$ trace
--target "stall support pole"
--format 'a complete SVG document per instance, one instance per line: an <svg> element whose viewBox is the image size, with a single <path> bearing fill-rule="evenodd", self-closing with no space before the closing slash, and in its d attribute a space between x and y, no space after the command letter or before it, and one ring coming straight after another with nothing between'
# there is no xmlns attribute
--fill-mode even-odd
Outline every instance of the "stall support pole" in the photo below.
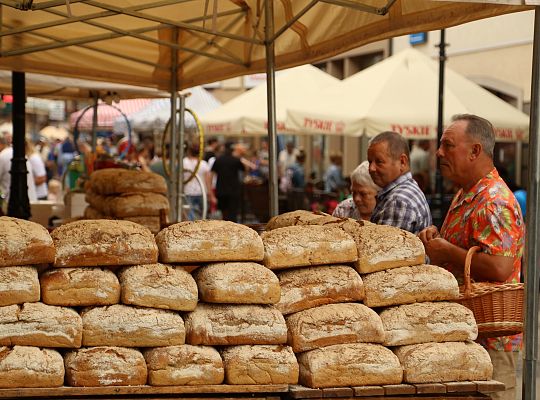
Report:
<svg viewBox="0 0 540 400"><path fill-rule="evenodd" d="M276 111L275 94L275 59L273 35L274 34L273 9L273 0L265 0L265 37L266 59L267 93L268 128L269 150L269 217L279 215L278 186L277 157Z"/></svg>
<svg viewBox="0 0 540 400"><path fill-rule="evenodd" d="M184 176L183 171L184 147L185 138L185 123L184 119L185 111L185 105L186 97L183 95L179 95L179 114L178 123L179 121L178 130L178 158L177 162L178 168L177 180L176 185L177 185L178 201L178 221L182 221L183 199L183 180Z"/></svg>
<svg viewBox="0 0 540 400"><path fill-rule="evenodd" d="M92 125L92 129L91 134L92 134L91 143L92 153L96 155L97 143L97 137L98 115L98 109L99 95L98 91L94 91L93 94L94 103L93 106Z"/></svg>
<svg viewBox="0 0 540 400"><path fill-rule="evenodd" d="M171 215L171 222L178 222L181 214L182 205L178 190L179 186L178 182L181 172L182 163L178 163L177 122L176 116L177 112L178 87L177 80L177 50L171 48L171 86L170 90L171 94L171 121L170 119L171 132L169 152L169 159L170 183L169 187L170 193ZM176 42L178 38L178 30L174 28L173 35L173 42Z"/></svg>
<svg viewBox="0 0 540 400"><path fill-rule="evenodd" d="M540 7L535 7L535 14L532 79L531 88L531 100L529 132L529 169L526 222L526 242L524 259L526 264L525 283L525 323L522 398L524 400L536 400L536 371L538 348L538 311L539 289L539 248L540 232L539 228L540 184L540 145L538 135L540 131L540 67L539 63L540 51Z"/></svg>
<svg viewBox="0 0 540 400"><path fill-rule="evenodd" d="M8 216L23 219L29 219L31 216L30 204L28 194L27 176L28 172L25 155L25 104L26 100L25 83L25 74L22 72L12 72L13 107L12 110L13 132L12 138L13 152L13 157L11 161L11 170L10 193L7 212Z"/></svg>
<svg viewBox="0 0 540 400"><path fill-rule="evenodd" d="M445 70L446 52L445 29L440 29L439 58L439 76L438 99L437 137L437 148L440 147L440 143L444 128L444 86ZM433 199L434 204L431 210L435 211L433 223L440 228L445 217L443 213L444 208L443 204L444 200L444 194L443 181L437 158L437 165L435 179L435 195Z"/></svg>

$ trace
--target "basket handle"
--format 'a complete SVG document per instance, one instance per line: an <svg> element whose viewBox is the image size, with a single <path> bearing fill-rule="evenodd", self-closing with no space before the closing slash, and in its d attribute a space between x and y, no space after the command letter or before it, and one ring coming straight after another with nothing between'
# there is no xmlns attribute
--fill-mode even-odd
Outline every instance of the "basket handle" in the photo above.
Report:
<svg viewBox="0 0 540 400"><path fill-rule="evenodd" d="M464 295L466 298L470 297L471 291L471 276L470 272L472 260L472 256L477 252L481 250L481 246L472 246L468 251L465 259L464 274L464 279L465 291Z"/></svg>

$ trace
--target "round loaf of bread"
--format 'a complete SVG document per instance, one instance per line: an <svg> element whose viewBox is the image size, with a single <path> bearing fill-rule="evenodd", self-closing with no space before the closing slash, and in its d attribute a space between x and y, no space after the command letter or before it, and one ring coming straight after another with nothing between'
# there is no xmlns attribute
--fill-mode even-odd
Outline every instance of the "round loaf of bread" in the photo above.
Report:
<svg viewBox="0 0 540 400"><path fill-rule="evenodd" d="M181 385L215 385L223 383L224 375L224 371L222 359L218 351L212 347L208 346L201 346L183 345L181 346L172 346L150 349L144 352L144 356L148 367L148 381L150 385L158 386Z"/></svg>
<svg viewBox="0 0 540 400"><path fill-rule="evenodd" d="M167 185L165 180L161 175L151 172L113 168L95 170L90 176L90 186L93 191L99 194L107 195L138 192L167 193Z"/></svg>
<svg viewBox="0 0 540 400"><path fill-rule="evenodd" d="M30 388L35 387L39 388L58 387L62 386L64 382L64 364L62 356L56 351L51 349L41 349L37 347L23 346L15 346L12 348L2 346L0 349L0 388Z"/></svg>
<svg viewBox="0 0 540 400"><path fill-rule="evenodd" d="M200 220L196 221L187 221L174 224L160 231L156 238L159 249L160 261L168 263L196 263L230 261L262 261L264 253L263 245L260 237L255 230L243 225L228 221L208 220Z"/></svg>
<svg viewBox="0 0 540 400"><path fill-rule="evenodd" d="M194 277L197 283L199 290L199 294L201 301L211 303L256 304L273 304L278 302L280 298L280 285L278 279L275 274L263 265L251 262L233 262L229 263L216 263L207 265L200 268L194 272Z"/></svg>
<svg viewBox="0 0 540 400"><path fill-rule="evenodd" d="M127 386L142 385L146 384L147 378L147 367L143 356L138 350L126 348L105 346L99 347L85 348L69 352L65 355L66 383L71 386L80 387L111 386Z"/></svg>
<svg viewBox="0 0 540 400"><path fill-rule="evenodd" d="M154 216L159 217L161 212L169 213L169 201L165 195L157 193L125 193L115 196L111 196L108 202L109 214L116 217L127 217L150 216Z"/></svg>
<svg viewBox="0 0 540 400"><path fill-rule="evenodd" d="M168 265L157 263L126 267L120 272L119 277L122 289L122 303L127 304L138 305L139 306L182 311L191 311L195 309L198 301L198 294L197 285L191 274L182 269L177 269Z"/></svg>
<svg viewBox="0 0 540 400"><path fill-rule="evenodd" d="M404 383L424 383L470 381L488 380L492 378L493 366L488 352L479 344L472 342L447 342L443 343L427 343L396 347L394 351L404 369Z"/></svg>
<svg viewBox="0 0 540 400"><path fill-rule="evenodd" d="M322 216L331 216L325 213L319 212L315 212L304 210L296 210L280 214L271 218L266 225L265 230L267 231L288 226L301 225L308 225L311 220L320 218Z"/></svg>
<svg viewBox="0 0 540 400"><path fill-rule="evenodd" d="M41 225L37 223L15 218L4 216L0 216L0 267L7 266L15 266L41 264L46 264L54 262L55 256L55 249L51 237L46 229Z"/></svg>
<svg viewBox="0 0 540 400"><path fill-rule="evenodd" d="M40 300L40 286L38 276L37 268L32 266L13 266L0 268L0 306L4 306L16 304L21 304L27 302L36 302Z"/></svg>
<svg viewBox="0 0 540 400"><path fill-rule="evenodd" d="M157 216L133 216L131 217L121 217L120 219L133 222L141 225L149 229L152 234L157 234L161 229L161 218Z"/></svg>
<svg viewBox="0 0 540 400"><path fill-rule="evenodd" d="M279 384L297 384L299 375L299 367L295 356L291 348L287 346L273 345L243 345L239 346L233 346L224 348L221 352L225 369L225 383L236 385L251 385L256 384L260 385Z"/></svg>
<svg viewBox="0 0 540 400"><path fill-rule="evenodd" d="M118 279L114 273L108 269L96 268L62 268L60 269L51 269L45 272L40 276L40 280L42 291L43 302L50 305L71 306L93 306L117 304L120 299L120 285Z"/></svg>
<svg viewBox="0 0 540 400"><path fill-rule="evenodd" d="M153 234L146 228L131 221L111 220L81 220L62 225L54 230L51 235L56 249L55 267L109 266L122 265L148 264L157 262L158 250Z"/></svg>

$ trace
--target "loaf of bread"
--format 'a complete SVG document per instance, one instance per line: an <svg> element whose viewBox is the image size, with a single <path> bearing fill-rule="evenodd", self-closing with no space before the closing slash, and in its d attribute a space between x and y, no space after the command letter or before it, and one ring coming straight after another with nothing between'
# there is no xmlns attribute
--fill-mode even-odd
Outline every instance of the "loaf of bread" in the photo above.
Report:
<svg viewBox="0 0 540 400"><path fill-rule="evenodd" d="M266 305L228 305L199 303L196 309L187 315L185 319L186 333L186 342L193 345L228 345L251 344L285 344L287 340L287 327L283 316L275 307Z"/></svg>
<svg viewBox="0 0 540 400"><path fill-rule="evenodd" d="M281 299L275 306L284 314L289 314L321 305L328 304L346 302L359 301L364 299L364 289L362 280L359 274L351 267L343 265L334 265L330 266L317 266L293 269L281 271L277 273L278 278L281 286Z"/></svg>
<svg viewBox="0 0 540 400"><path fill-rule="evenodd" d="M54 262L55 256L55 249L51 237L46 229L41 225L37 223L10 217L2 216L0 219L0 267L9 266L15 266L41 264L46 264Z"/></svg>
<svg viewBox="0 0 540 400"><path fill-rule="evenodd" d="M119 219L133 222L143 226L149 229L152 234L157 234L161 229L161 223L162 221L160 217L156 216L135 216L131 217L123 217Z"/></svg>
<svg viewBox="0 0 540 400"><path fill-rule="evenodd" d="M243 345L227 347L221 352L225 369L225 383L235 385L249 385L256 384L260 385L279 384L297 384L299 375L299 367L295 356L291 348L287 346L273 345Z"/></svg>
<svg viewBox="0 0 540 400"><path fill-rule="evenodd" d="M182 269L177 269L168 265L158 263L154 264L150 264L127 267L122 270L119 275L122 291L121 299L124 304L129 304L147 307L184 311L191 311L195 309L198 301L198 296L197 285L191 274Z"/></svg>
<svg viewBox="0 0 540 400"><path fill-rule="evenodd" d="M36 302L40 300L40 286L38 276L37 268L32 266L13 266L0 268L0 306L6 306L16 304L20 304L28 302Z"/></svg>
<svg viewBox="0 0 540 400"><path fill-rule="evenodd" d="M271 218L266 225L265 230L267 231L288 226L301 225L308 225L311 220L319 218L322 216L330 216L330 214L319 212L315 212L304 210L297 210L288 212L275 216Z"/></svg>
<svg viewBox="0 0 540 400"><path fill-rule="evenodd" d="M120 285L118 279L114 273L107 269L85 267L87 268L69 268L51 269L44 272L40 277L43 302L50 305L69 306L89 306L110 305L119 303L120 297Z"/></svg>
<svg viewBox="0 0 540 400"><path fill-rule="evenodd" d="M380 315L385 331L385 339L383 345L388 346L407 345L431 342L472 341L477 338L478 331L473 312L465 306L452 302L424 302L391 307L383 310Z"/></svg>
<svg viewBox="0 0 540 400"><path fill-rule="evenodd" d="M218 351L212 347L208 346L193 346L188 344L179 346L172 346L149 349L144 352L144 356L148 367L148 384L155 386L186 385L215 385L223 383L224 377L223 361Z"/></svg>
<svg viewBox="0 0 540 400"><path fill-rule="evenodd" d="M158 216L159 218L161 212L169 213L169 201L165 195L157 193L138 193L125 193L111 197L108 203L110 214L116 217Z"/></svg>
<svg viewBox="0 0 540 400"><path fill-rule="evenodd" d="M93 172L90 176L90 186L92 191L104 195L108 195L124 193L142 192L163 193L167 193L167 185L165 179L160 175L150 172L122 169L101 169Z"/></svg>
<svg viewBox="0 0 540 400"><path fill-rule="evenodd" d="M280 298L280 285L278 279L275 274L264 266L253 262L232 262L228 263L216 263L207 265L200 268L194 272L194 277L197 283L199 290L199 294L201 301L211 303L259 304L274 304L278 302Z"/></svg>
<svg viewBox="0 0 540 400"><path fill-rule="evenodd" d="M425 252L423 244L417 236L411 233L399 228L387 225L377 225L373 224L357 230L357 234L352 235L357 243L359 259L356 267L358 271L363 274L394 268L421 264L425 262Z"/></svg>
<svg viewBox="0 0 540 400"><path fill-rule="evenodd" d="M113 196L105 196L94 192L90 190L85 192L85 200L91 208L102 216L98 218L109 216L111 215L109 205L109 200L113 198ZM84 215L91 220L91 213L90 215Z"/></svg>
<svg viewBox="0 0 540 400"><path fill-rule="evenodd" d="M112 217L109 217L97 209L91 206L87 206L84 210L83 217L86 219L109 219Z"/></svg>
<svg viewBox="0 0 540 400"><path fill-rule="evenodd" d="M437 266L423 264L418 266L396 268L389 270L377 272L365 275L363 278L365 290L365 296L364 303L369 307L375 307L406 304L418 302L450 300L458 299L459 294L459 290L457 281L451 273L444 269Z"/></svg>
<svg viewBox="0 0 540 400"><path fill-rule="evenodd" d="M12 348L0 346L0 388L26 388L37 387L42 388L63 386L64 380L64 364L62 356L57 351L50 349L41 349L37 347L23 346L15 346Z"/></svg>
<svg viewBox="0 0 540 400"><path fill-rule="evenodd" d="M289 315L286 319L288 331L288 343L295 353L302 352L326 346L339 344L363 342L376 343L382 343L384 339L384 330L381 319L376 312L362 304L354 303L343 303L339 304L328 304L305 310Z"/></svg>
<svg viewBox="0 0 540 400"><path fill-rule="evenodd" d="M43 347L76 348L81 347L82 329L82 319L73 309L48 305L41 303L25 303L21 305L13 305L0 307L0 346L18 345Z"/></svg>
<svg viewBox="0 0 540 400"><path fill-rule="evenodd" d="M83 325L83 338L82 342L84 346L111 346L134 347L155 347L185 344L185 330L183 321L180 315L172 311L146 308L137 308L124 305L113 305L113 306L93 308L83 311L82 315Z"/></svg>
<svg viewBox="0 0 540 400"><path fill-rule="evenodd" d="M396 347L394 351L399 359L404 371L403 379L405 383L425 383L444 382L488 380L492 378L493 368L489 354L481 345L473 342L446 342L442 343L427 343Z"/></svg>
<svg viewBox="0 0 540 400"><path fill-rule="evenodd" d="M157 262L158 250L152 233L146 228L130 221L108 220L81 220L62 225L54 230L51 235L56 249L55 267L109 266L120 265L148 264Z"/></svg>
<svg viewBox="0 0 540 400"><path fill-rule="evenodd" d="M357 249L353 238L338 227L326 227L314 225L305 226L292 226L274 229L268 232L263 232L261 236L264 244L264 264L271 269L281 269L302 266L355 262L357 259Z"/></svg>
<svg viewBox="0 0 540 400"><path fill-rule="evenodd" d="M340 387L345 386L388 385L402 383L402 368L396 355L389 349L377 344L359 343L352 343L329 346L299 354L298 359L300 370L300 384L312 388Z"/></svg>
<svg viewBox="0 0 540 400"><path fill-rule="evenodd" d="M143 356L139 350L127 348L103 346L103 347L84 348L68 352L65 356L66 382L69 386L82 387L111 386L127 386L142 385L146 384L147 378L147 367Z"/></svg>

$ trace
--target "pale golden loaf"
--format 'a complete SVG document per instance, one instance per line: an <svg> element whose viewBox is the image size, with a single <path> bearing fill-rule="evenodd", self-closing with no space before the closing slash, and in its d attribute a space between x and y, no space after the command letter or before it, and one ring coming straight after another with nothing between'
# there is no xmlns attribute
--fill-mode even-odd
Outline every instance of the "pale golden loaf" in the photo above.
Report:
<svg viewBox="0 0 540 400"><path fill-rule="evenodd" d="M146 228L138 224L129 221L111 220L81 220L62 225L54 230L51 235L56 248L56 258L54 266L59 267L106 266L144 264L157 263L158 251L153 234Z"/></svg>
<svg viewBox="0 0 540 400"><path fill-rule="evenodd" d="M127 348L106 346L79 349L68 352L65 356L66 382L69 386L80 387L121 386L129 386L142 385L146 384L147 378L147 367L143 356L138 350Z"/></svg>
<svg viewBox="0 0 540 400"><path fill-rule="evenodd" d="M430 342L443 342L474 341L478 335L478 330L473 312L463 305L452 302L424 302L390 307L381 311L380 315L385 331L385 339L382 345L389 346L416 344Z"/></svg>
<svg viewBox="0 0 540 400"><path fill-rule="evenodd" d="M11 266L0 268L0 306L4 306L29 302L36 302L40 300L40 287L37 268L32 266Z"/></svg>
<svg viewBox="0 0 540 400"><path fill-rule="evenodd" d="M64 381L64 364L62 356L57 351L50 349L41 349L37 347L27 346L20 346L8 347L0 346L0 388L44 388L59 387L63 385Z"/></svg>
<svg viewBox="0 0 540 400"><path fill-rule="evenodd" d="M55 256L55 250L53 241L47 230L41 225L37 223L29 221L5 216L0 216L0 267L9 266L16 266L40 264L46 264L54 262Z"/></svg>
<svg viewBox="0 0 540 400"><path fill-rule="evenodd" d="M396 355L389 349L378 344L358 343L334 345L312 350L302 353L297 356L300 368L300 384L312 388L319 388L353 386L384 385L400 384L402 380L403 370Z"/></svg>
<svg viewBox="0 0 540 400"><path fill-rule="evenodd" d="M219 353L215 348L208 346L195 346L187 345L162 347L149 349L143 353L148 367L148 384L155 386L188 385L215 385L223 383L224 377L224 370L222 358Z"/></svg>
<svg viewBox="0 0 540 400"><path fill-rule="evenodd" d="M193 275L197 284L201 301L211 303L254 304L273 304L278 302L280 298L281 292L279 281L277 277L271 270L260 264L252 262L230 262L226 263L215 263L206 265L193 272Z"/></svg>
<svg viewBox="0 0 540 400"><path fill-rule="evenodd" d="M145 193L138 192L136 193L124 193L116 196L112 196L108 201L108 210L111 215L117 217L128 217L151 216L159 217L161 212L169 213L169 202L167 198L164 194L156 193Z"/></svg>
<svg viewBox="0 0 540 400"><path fill-rule="evenodd" d="M291 348L287 346L273 345L239 345L224 348L221 352L225 370L225 383L235 385L260 385L283 384L298 384L299 368L297 360Z"/></svg>
<svg viewBox="0 0 540 400"><path fill-rule="evenodd" d="M186 338L186 343L194 345L229 345L252 344L285 344L287 340L287 327L283 316L275 307L267 305L248 305L234 304L228 305L199 303L196 309L185 316Z"/></svg>
<svg viewBox="0 0 540 400"><path fill-rule="evenodd" d="M198 294L197 285L191 274L182 269L177 269L172 266L159 263L126 267L119 273L119 277L122 289L122 303L140 306L181 311L191 311L195 309L198 301Z"/></svg>
<svg viewBox="0 0 540 400"><path fill-rule="evenodd" d="M83 330L83 337L82 342L84 346L110 346L133 347L156 347L174 345L180 345L185 343L185 330L183 321L180 315L172 311L148 308L139 308L123 305L113 305L88 309L82 312Z"/></svg>
<svg viewBox="0 0 540 400"><path fill-rule="evenodd" d="M363 279L366 295L363 303L370 307L377 307L431 301L454 300L458 298L459 294L459 288L456 278L448 271L440 267L432 265L423 264L414 266L396 268L364 275Z"/></svg>
<svg viewBox="0 0 540 400"><path fill-rule="evenodd" d="M64 268L50 269L41 274L40 279L43 301L45 304L64 306L89 306L110 305L119 303L120 297L120 285L117 277L111 270L99 268L83 267L85 268Z"/></svg>
<svg viewBox="0 0 540 400"><path fill-rule="evenodd" d="M301 225L308 225L311 220L317 219L323 216L331 216L325 213L319 212L315 212L304 210L295 210L278 215L271 218L267 223L265 229L267 231L288 226Z"/></svg>
<svg viewBox="0 0 540 400"><path fill-rule="evenodd" d="M139 192L167 193L167 185L165 180L161 175L151 172L132 170L117 168L95 170L90 176L89 185L93 192L104 195Z"/></svg>
<svg viewBox="0 0 540 400"><path fill-rule="evenodd" d="M261 236L264 244L264 265L273 270L304 266L353 262L357 260L357 250L353 238L338 227L327 227L315 225L306 225L304 226L292 226L275 229L267 232L263 232Z"/></svg>
<svg viewBox="0 0 540 400"><path fill-rule="evenodd" d="M404 371L404 383L426 383L488 380L492 378L493 366L488 352L479 344L472 342L445 342L443 343L427 343L395 347L394 351L399 359Z"/></svg>
<svg viewBox="0 0 540 400"><path fill-rule="evenodd" d="M159 248L160 261L167 263L195 263L237 261L262 261L264 253L263 245L260 237L256 231L246 226L229 221L211 220L199 220L197 221L187 221L174 224L161 230L156 236L156 241Z"/></svg>
<svg viewBox="0 0 540 400"><path fill-rule="evenodd" d="M344 265L333 265L329 266L315 266L279 271L277 274L281 288L281 299L276 305L279 311L285 314L289 314L325 304L359 301L364 299L364 289L362 280L360 276L352 267Z"/></svg>

